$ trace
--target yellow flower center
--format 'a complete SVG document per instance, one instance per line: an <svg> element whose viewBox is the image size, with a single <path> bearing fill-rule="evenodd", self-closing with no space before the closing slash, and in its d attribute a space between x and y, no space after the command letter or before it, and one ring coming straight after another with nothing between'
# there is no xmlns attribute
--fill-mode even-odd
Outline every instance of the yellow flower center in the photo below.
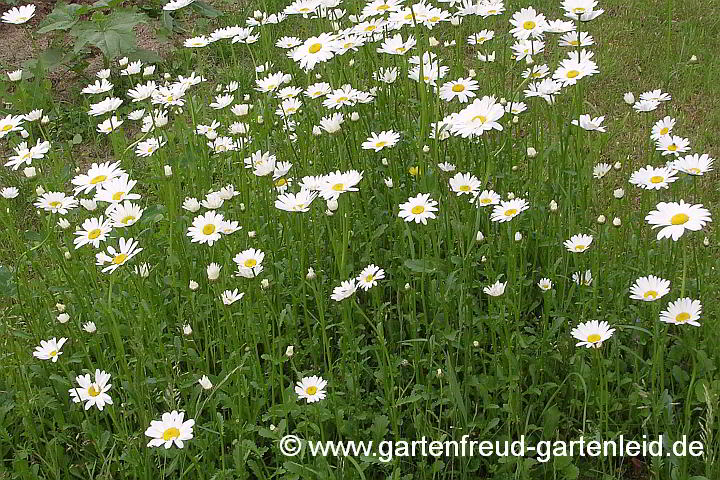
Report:
<svg viewBox="0 0 720 480"><path fill-rule="evenodd" d="M421 205L417 205L411 209L411 212L416 215L422 214L425 210L425 207Z"/></svg>
<svg viewBox="0 0 720 480"><path fill-rule="evenodd" d="M101 229L96 228L96 229L91 230L88 234L88 238L92 240L96 239L97 238L101 235L102 232Z"/></svg>
<svg viewBox="0 0 720 480"><path fill-rule="evenodd" d="M480 201L480 203L484 204L488 204L491 203L492 200L489 198L482 198Z"/></svg>
<svg viewBox="0 0 720 480"><path fill-rule="evenodd" d="M524 22L523 27L523 28L527 30L531 30L535 28L536 27L536 23L533 21L527 20L529 21Z"/></svg>
<svg viewBox="0 0 720 480"><path fill-rule="evenodd" d="M440 20L440 17L436 16L434 16L429 19L432 22L436 22Z"/></svg>
<svg viewBox="0 0 720 480"><path fill-rule="evenodd" d="M476 115L478 116L473 117L471 121L474 122L478 119L480 123L484 123L488 120L487 119L485 116L481 115Z"/></svg>
<svg viewBox="0 0 720 480"><path fill-rule="evenodd" d="M121 192L117 192L112 195L112 200L116 201L120 201L123 197L125 193L126 192L119 191Z"/></svg>
<svg viewBox="0 0 720 480"><path fill-rule="evenodd" d="M116 265L120 265L124 263L127 258L127 254L122 253L117 255L113 258L112 263Z"/></svg>
<svg viewBox="0 0 720 480"><path fill-rule="evenodd" d="M659 133L661 134L659 135L665 135L669 133L669 128L667 127L665 127L661 129Z"/></svg>
<svg viewBox="0 0 720 480"><path fill-rule="evenodd" d="M342 183L338 183L332 186L332 190L341 192L344 191L344 184Z"/></svg>
<svg viewBox="0 0 720 480"><path fill-rule="evenodd" d="M601 340L601 335L600 335L596 333L592 334L587 337L587 341L591 343L595 343Z"/></svg>
<svg viewBox="0 0 720 480"><path fill-rule="evenodd" d="M689 221L689 217L687 214L683 213L679 213L674 215L671 217L671 224L674 225L682 225Z"/></svg>
<svg viewBox="0 0 720 480"><path fill-rule="evenodd" d="M506 216L512 216L516 214L517 213L517 209L509 209L504 212L505 217Z"/></svg>
<svg viewBox="0 0 720 480"><path fill-rule="evenodd" d="M467 192L471 190L471 187L468 185L462 185L458 187L458 190L463 192Z"/></svg>
<svg viewBox="0 0 720 480"><path fill-rule="evenodd" d="M54 350L49 353L50 358L51 357L53 357L57 356L58 352L57 350Z"/></svg>
<svg viewBox="0 0 720 480"><path fill-rule="evenodd" d="M281 187L287 184L287 180L284 178L280 178L275 182L275 186L277 187Z"/></svg>
<svg viewBox="0 0 720 480"><path fill-rule="evenodd" d="M656 184L661 183L664 181L664 177L660 176L654 176L650 178L651 183Z"/></svg>
<svg viewBox="0 0 720 480"><path fill-rule="evenodd" d="M418 167L413 166L408 169L408 173L413 176L416 176L419 172Z"/></svg>
<svg viewBox="0 0 720 480"><path fill-rule="evenodd" d="M452 91L457 93L461 92L465 90L465 86L462 84L457 84L452 87Z"/></svg>
<svg viewBox="0 0 720 480"><path fill-rule="evenodd" d="M376 147L383 147L388 144L387 143L386 141L380 141L375 144Z"/></svg>
<svg viewBox="0 0 720 480"><path fill-rule="evenodd" d="M656 299L658 294L658 292L653 290L650 290L644 293L644 298L649 298Z"/></svg>
<svg viewBox="0 0 720 480"><path fill-rule="evenodd" d="M690 167L689 171L694 174L700 174L701 172L702 171L698 168L695 167L691 168Z"/></svg>
<svg viewBox="0 0 720 480"><path fill-rule="evenodd" d="M566 77L569 78L575 78L581 73L577 70L570 70L566 73Z"/></svg>
<svg viewBox="0 0 720 480"><path fill-rule="evenodd" d="M367 283L371 283L374 279L374 275L370 274L365 277L365 282Z"/></svg>
<svg viewBox="0 0 720 480"><path fill-rule="evenodd" d="M306 389L306 393L309 395L315 395L317 392L318 388L315 386L311 386Z"/></svg>
<svg viewBox="0 0 720 480"><path fill-rule="evenodd" d="M584 245L576 245L575 248L576 251L582 251L587 247Z"/></svg>
<svg viewBox="0 0 720 480"><path fill-rule="evenodd" d="M251 258L246 260L245 261L243 265L247 268L252 268L256 266L257 265L257 261L256 260Z"/></svg>
<svg viewBox="0 0 720 480"><path fill-rule="evenodd" d="M339 97L336 101L336 103L339 103L344 102L349 100L348 97L342 96L344 97Z"/></svg>
<svg viewBox="0 0 720 480"><path fill-rule="evenodd" d="M678 147L673 143L667 147L668 150L672 152L676 151Z"/></svg>
<svg viewBox="0 0 720 480"><path fill-rule="evenodd" d="M404 53L406 49L403 47L399 47L394 50L398 53Z"/></svg>
<svg viewBox="0 0 720 480"><path fill-rule="evenodd" d="M63 203L59 201L53 201L52 203L51 201L49 205L54 208L60 207L59 206Z"/></svg>
<svg viewBox="0 0 720 480"><path fill-rule="evenodd" d="M95 177L90 181L90 184L95 185L104 181L108 178L107 177L106 175L99 175Z"/></svg>
<svg viewBox="0 0 720 480"><path fill-rule="evenodd" d="M99 395L101 393L100 390L96 389L94 384L88 388L88 393L91 397L95 397Z"/></svg>
<svg viewBox="0 0 720 480"><path fill-rule="evenodd" d="M687 312L682 312L675 317L676 322L678 323L682 323L690 319L690 314L686 313Z"/></svg>
<svg viewBox="0 0 720 480"><path fill-rule="evenodd" d="M13 125L7 124L2 127L2 131L6 132L10 130L11 130L12 126Z"/></svg>
<svg viewBox="0 0 720 480"><path fill-rule="evenodd" d="M403 18L406 20L412 20L413 17L412 14L408 14Z"/></svg>
<svg viewBox="0 0 720 480"><path fill-rule="evenodd" d="M374 25L373 25L369 25L363 30L366 31L373 31L378 27Z"/></svg>
<svg viewBox="0 0 720 480"><path fill-rule="evenodd" d="M176 427L172 427L167 429L166 429L163 434L163 438L166 442L167 441L171 440L180 436L180 431Z"/></svg>
<svg viewBox="0 0 720 480"><path fill-rule="evenodd" d="M126 225L132 222L136 219L136 217L131 215L128 215L121 219L121 223L125 224Z"/></svg>
<svg viewBox="0 0 720 480"><path fill-rule="evenodd" d="M389 9L390 7L389 5L385 4L384 4L377 7L376 8L377 11L384 11Z"/></svg>
<svg viewBox="0 0 720 480"><path fill-rule="evenodd" d="M202 230L203 234L208 235L210 235L214 233L216 229L215 225L213 224L206 224L203 228Z"/></svg>
<svg viewBox="0 0 720 480"><path fill-rule="evenodd" d="M322 48L322 44L318 43L315 43L310 46L308 50L310 52L308 53L314 54L321 50Z"/></svg>
<svg viewBox="0 0 720 480"><path fill-rule="evenodd" d="M577 46L581 43L577 40L573 40L568 43L573 46Z"/></svg>
<svg viewBox="0 0 720 480"><path fill-rule="evenodd" d="M587 10L583 7L577 7L573 9L573 12L576 14L581 14L585 12Z"/></svg>

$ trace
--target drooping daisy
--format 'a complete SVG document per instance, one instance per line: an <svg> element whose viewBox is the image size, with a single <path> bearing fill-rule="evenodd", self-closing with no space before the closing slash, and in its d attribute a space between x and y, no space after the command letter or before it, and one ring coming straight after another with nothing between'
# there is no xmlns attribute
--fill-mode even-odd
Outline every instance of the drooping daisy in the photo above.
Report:
<svg viewBox="0 0 720 480"><path fill-rule="evenodd" d="M328 382L321 377L315 376L310 377L304 377L295 385L295 391L299 398L300 399L305 399L309 403L317 402L326 398L325 388Z"/></svg>
<svg viewBox="0 0 720 480"><path fill-rule="evenodd" d="M672 238L673 241L677 241L685 232L685 230L694 231L700 231L707 223L712 221L710 212L704 208L702 204L692 205L680 200L680 202L661 202L657 204L656 209L650 212L646 215L645 220L651 225L653 229L662 227L657 236L658 241L664 238Z"/></svg>
<svg viewBox="0 0 720 480"><path fill-rule="evenodd" d="M633 109L639 112L645 112L654 111L658 107L660 102L655 100L639 100L633 104Z"/></svg>
<svg viewBox="0 0 720 480"><path fill-rule="evenodd" d="M143 251L143 248L138 248L138 242L132 238L126 239L122 236L119 240L119 250L116 250L113 246L108 246L107 251L109 253L101 252L96 254L96 266L104 266L106 262L110 264L102 269L102 273L112 273L119 267L123 265L133 257L142 251Z"/></svg>
<svg viewBox="0 0 720 480"><path fill-rule="evenodd" d="M5 117L0 119L0 140L11 132L18 131L22 130L21 124L25 121L22 115L12 116L14 115L8 115Z"/></svg>
<svg viewBox="0 0 720 480"><path fill-rule="evenodd" d="M408 201L399 205L399 217L404 219L407 222L415 221L417 223L427 224L427 220L436 218L436 216L433 212L439 211L437 207L438 202L432 199L429 194L424 194L420 193L415 197L410 197Z"/></svg>
<svg viewBox="0 0 720 480"><path fill-rule="evenodd" d="M487 286L483 288L483 292L491 296L497 297L503 295L505 291L506 285L507 287L507 282L500 282L498 279L493 285Z"/></svg>
<svg viewBox="0 0 720 480"><path fill-rule="evenodd" d="M482 31L469 35L466 42L470 45L481 45L488 41L492 40L494 37L494 31L488 30L480 30Z"/></svg>
<svg viewBox="0 0 720 480"><path fill-rule="evenodd" d="M90 218L85 220L82 224L81 229L74 232L78 237L74 239L75 249L77 249L87 244L91 244L94 248L99 248L100 242L107 240L107 234L112 231L111 219L106 219L104 220L102 216L98 218Z"/></svg>
<svg viewBox="0 0 720 480"><path fill-rule="evenodd" d="M358 286L366 291L373 287L377 285L377 281L385 278L385 274L383 269L373 264L369 264L371 265L366 266L357 277Z"/></svg>
<svg viewBox="0 0 720 480"><path fill-rule="evenodd" d="M632 173L629 182L644 189L651 190L669 189L669 184L677 180L676 173L674 169L667 167L653 167L648 165Z"/></svg>
<svg viewBox="0 0 720 480"><path fill-rule="evenodd" d="M601 125L604 120L604 116L597 117L593 118L588 114L584 114L579 117L579 120L572 120L572 124L580 127L586 130L591 131L606 132L606 127Z"/></svg>
<svg viewBox="0 0 720 480"><path fill-rule="evenodd" d="M606 163L599 163L594 166L593 171L593 177L597 179L601 179L602 178L610 171L612 167L610 164Z"/></svg>
<svg viewBox="0 0 720 480"><path fill-rule="evenodd" d="M67 196L62 192L46 192L41 195L34 204L37 208L41 208L52 213L58 213L62 215L67 215L68 211L77 207L78 201L72 196Z"/></svg>
<svg viewBox="0 0 720 480"><path fill-rule="evenodd" d="M115 111L123 102L123 100L118 98L112 97L108 97L103 100L97 103L90 105L90 109L87 113L92 116L98 116L106 114Z"/></svg>
<svg viewBox="0 0 720 480"><path fill-rule="evenodd" d="M542 278L537 284L539 288L543 291L547 291L551 289L553 285L552 281L548 278Z"/></svg>
<svg viewBox="0 0 720 480"><path fill-rule="evenodd" d="M661 278L653 275L645 276L637 279L630 289L630 298L632 299L650 302L661 298L670 291L670 281Z"/></svg>
<svg viewBox="0 0 720 480"><path fill-rule="evenodd" d="M702 312L702 305L700 301L685 297L669 303L667 309L660 313L660 319L662 322L680 325L686 324L698 327L700 326L699 319Z"/></svg>
<svg viewBox="0 0 720 480"><path fill-rule="evenodd" d="M400 137L399 133L389 130L391 131L383 131L379 134L372 132L370 137L368 137L366 141L362 143L362 149L371 149L377 152L385 148L394 146L398 141Z"/></svg>
<svg viewBox="0 0 720 480"><path fill-rule="evenodd" d="M213 211L208 211L201 215L197 216L193 219L192 225L188 229L187 236L191 237L191 242L203 244L206 243L211 246L220 239L222 230L224 228L226 221L222 215Z"/></svg>
<svg viewBox="0 0 720 480"><path fill-rule="evenodd" d="M578 234L577 235L573 235L570 239L565 241L564 245L568 251L573 252L580 253L586 251L589 247L593 240L592 235Z"/></svg>
<svg viewBox="0 0 720 480"><path fill-rule="evenodd" d="M104 181L98 185L94 199L97 201L109 202L112 206L118 204L126 200L136 200L142 197L138 194L130 192L138 182L130 179L128 174L121 174L121 175Z"/></svg>
<svg viewBox="0 0 720 480"><path fill-rule="evenodd" d="M567 59L561 61L553 75L553 79L561 83L565 86L574 85L581 79L599 73L596 63L592 60L593 52L584 49L579 52L575 51L570 52Z"/></svg>
<svg viewBox="0 0 720 480"><path fill-rule="evenodd" d="M52 339L45 341L41 339L40 346L36 346L32 356L42 360L51 360L54 364L63 352L61 350L67 339L63 337L58 340L54 336Z"/></svg>
<svg viewBox="0 0 720 480"><path fill-rule="evenodd" d="M671 100L671 95L667 93L663 93L661 89L654 90L645 92L640 95L640 100L647 101L662 102Z"/></svg>
<svg viewBox="0 0 720 480"><path fill-rule="evenodd" d="M278 196L275 202L275 207L281 210L292 212L305 212L309 211L310 204L313 202L318 195L318 193L304 188L295 194L291 193L284 193Z"/></svg>
<svg viewBox="0 0 720 480"><path fill-rule="evenodd" d="M591 270L587 270L584 272L576 272L572 274L572 278L575 283L581 286L591 286L593 281Z"/></svg>
<svg viewBox="0 0 720 480"><path fill-rule="evenodd" d="M358 287L356 277L348 280L342 281L340 286L334 287L333 291L331 295L331 299L339 302L353 295L356 291Z"/></svg>
<svg viewBox="0 0 720 480"><path fill-rule="evenodd" d="M452 191L454 192L459 196L464 194L468 194L472 196L477 195L477 193L481 184L480 180L470 173L461 173L459 172L449 179L449 183Z"/></svg>
<svg viewBox="0 0 720 480"><path fill-rule="evenodd" d="M590 21L596 18L605 11L602 9L596 9L597 5L597 0L563 0L562 8L566 11L566 16L573 19L585 22Z"/></svg>
<svg viewBox="0 0 720 480"><path fill-rule="evenodd" d="M136 147L135 154L140 157L148 157L153 155L156 151L167 143L166 141L161 138L152 137L146 140L139 142Z"/></svg>
<svg viewBox="0 0 720 480"><path fill-rule="evenodd" d="M486 96L481 99L476 99L469 105L455 115L450 126L451 133L465 138L482 135L483 133L494 129L499 131L503 130L502 125L498 122L506 112L500 103L497 103L495 97Z"/></svg>
<svg viewBox="0 0 720 480"><path fill-rule="evenodd" d="M320 195L325 199L337 199L342 193L358 191L357 184L363 179L363 172L359 172L355 170L352 170L345 172L338 171L325 175L320 186Z"/></svg>
<svg viewBox="0 0 720 480"><path fill-rule="evenodd" d="M262 262L265 255L261 250L258 250L251 248L238 253L232 260L237 264L238 269L235 275L247 278L253 278L260 274L263 270Z"/></svg>
<svg viewBox="0 0 720 480"><path fill-rule="evenodd" d="M492 190L484 190L470 201L478 207L484 207L499 204L501 199L499 194Z"/></svg>
<svg viewBox="0 0 720 480"><path fill-rule="evenodd" d="M696 154L691 154L677 160L672 164L672 168L691 175L702 175L713 170L712 166L714 161L708 154L704 154L700 155Z"/></svg>
<svg viewBox="0 0 720 480"><path fill-rule="evenodd" d="M456 99L462 103L468 102L470 98L472 98L477 95L473 92L479 88L477 81L469 77L467 78L460 78L454 81L450 81L443 84L439 91L440 98L446 101L450 101Z"/></svg>
<svg viewBox="0 0 720 480"><path fill-rule="evenodd" d="M499 205L494 206L491 216L491 220L495 222L506 222L511 220L519 214L529 208L528 202L524 199L520 198L516 198L508 201L501 201Z"/></svg>
<svg viewBox="0 0 720 480"><path fill-rule="evenodd" d="M33 3L28 5L23 5L18 7L14 7L4 13L1 18L3 23L13 24L17 25L26 23L28 21L34 16L36 7Z"/></svg>
<svg viewBox="0 0 720 480"><path fill-rule="evenodd" d="M240 300L244 297L245 293L241 292L237 289L231 290L227 290L223 291L220 297L224 305L228 306Z"/></svg>
<svg viewBox="0 0 720 480"><path fill-rule="evenodd" d="M112 399L108 393L112 385L107 383L110 379L111 375L96 368L95 373L95 382L92 381L90 374L80 375L75 378L79 387L68 389L74 403L78 403L85 402L84 410L88 410L95 405L101 412L106 404L113 405Z"/></svg>
<svg viewBox="0 0 720 480"><path fill-rule="evenodd" d="M596 320L591 321L580 324L571 331L571 335L578 340L575 346L584 346L588 348L592 347L597 348L601 347L603 342L610 338L616 330L612 328L611 329L608 323L604 321L600 322Z"/></svg>
<svg viewBox="0 0 720 480"><path fill-rule="evenodd" d="M582 47L591 46L595 44L594 40L592 36L586 32L579 32L573 31L563 35L558 42L559 46L577 47L580 46Z"/></svg>
<svg viewBox="0 0 720 480"><path fill-rule="evenodd" d="M671 155L679 156L679 154L690 150L689 139L669 134L659 138L656 142L656 150L661 152L662 156Z"/></svg>
<svg viewBox="0 0 720 480"><path fill-rule="evenodd" d="M121 203L116 204L110 213L110 217L112 220L114 227L119 228L131 226L141 218L144 210L138 205L126 200L124 203L120 204Z"/></svg>
<svg viewBox="0 0 720 480"><path fill-rule="evenodd" d="M448 162L441 162L443 163L438 163L438 168L442 171L448 173L455 171L456 167L455 165Z"/></svg>
<svg viewBox="0 0 720 480"><path fill-rule="evenodd" d="M193 438L193 427L196 420L190 419L184 422L184 412L178 412L174 410L171 412L164 413L160 421L152 420L150 426L145 430L145 435L152 438L147 445L149 447L158 447L163 446L168 450L173 444L179 448L184 448L184 442Z"/></svg>

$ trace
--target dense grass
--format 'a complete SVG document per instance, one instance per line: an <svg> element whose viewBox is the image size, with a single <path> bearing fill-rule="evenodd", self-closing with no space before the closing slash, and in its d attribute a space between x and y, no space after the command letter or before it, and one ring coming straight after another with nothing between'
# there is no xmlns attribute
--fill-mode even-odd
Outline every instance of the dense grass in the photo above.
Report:
<svg viewBox="0 0 720 480"><path fill-rule="evenodd" d="M692 152L718 157L718 65L720 6L697 2L607 0L604 14L582 27L596 38L592 48L600 73L563 90L555 105L522 97L520 74L527 66L510 59L509 17L529 2L507 2L503 16L467 17L460 26L406 27L419 43L405 58L375 53L376 43L330 60L306 75L273 44L284 34L305 38L330 29L329 22L296 18L257 29L261 38L253 46L220 41L201 49L179 48L151 78L199 73L208 80L189 89L183 106L159 132L168 142L150 157L135 156L133 143L143 137L125 92L140 81L113 66L113 95L124 99L122 128L106 136L95 131L99 118L84 113L106 95L73 95L70 103L53 97L49 82L39 79L0 83L2 117L41 108L51 116L49 124L26 123L30 142L45 138L53 144L34 179L1 167L0 187L18 186L19 197L0 200L0 343L0 478L302 478L675 479L714 480L720 476L717 459L718 365L718 236L714 222L675 241L658 238L644 218L660 202L703 203L715 216L718 203L717 170L695 178L684 174L666 190L645 191L627 182L637 168L665 163L648 138L651 124L669 114L678 120L673 133L690 139ZM375 458L283 457L277 441L287 433L318 440L446 439L551 440L665 437L668 443L686 436L707 444L704 457L556 458L545 464L531 458L397 458L386 464ZM35 211L36 188L72 194L71 179L92 163L117 160L135 181L143 216L135 225L114 230L100 248L73 246L74 233L86 218L104 215L105 203L92 213L78 206L67 215L71 228L58 228L59 215ZM478 93L529 103L515 124L504 114L502 131L485 132L478 140L429 140L430 124L465 105L445 102L406 76L407 57L433 51L451 71L438 84L477 72ZM374 102L343 109L346 119L339 133L314 135L312 129L329 110L304 96L293 143L275 112L280 101L256 90L254 66L269 62L294 78L288 85L307 87L318 73L335 88L347 83L362 91L378 88ZM269 177L256 177L242 162L258 149L292 163L290 192L297 192L302 177L352 169L364 172L356 192L343 193L332 216L318 197L306 213L289 213L273 207L277 194ZM186 233L196 215L182 208L184 197L202 197L231 183L238 194L217 210L243 228L210 246L192 243ZM505 224L490 221L490 207L477 209L447 186L455 172L470 172L505 199L509 194L529 200L530 208ZM195 420L194 437L181 449L147 448L146 428L173 409ZM285 3L213 3L227 14L213 21L175 13L189 36L208 34L216 27L243 24L253 10L281 11ZM69 397L77 376L99 368L111 374L113 405L85 411ZM254 141L238 152L212 154L195 126L247 122ZM95 265L95 254L121 238L135 237L143 251L109 275ZM660 323L659 313L680 296L702 301L701 327ZM370 263L385 269L377 286L336 303L332 290ZM439 202L437 216L425 225L401 221L398 206L421 192ZM599 349L578 348L571 329L588 320L607 321L616 331ZM653 303L630 300L628 291L636 278L653 274L671 281L671 293ZM217 84L239 83L234 102L254 105L248 117L209 108ZM464 38L484 28L495 30L496 63L480 63ZM636 113L621 96L659 88L673 97L652 113ZM256 278L236 278L234 256L250 247L264 251L263 270ZM312 405L296 397L294 384L311 374L327 379L326 398ZM56 363L32 357L33 348L51 337L68 338ZM360 146L372 132L399 131L399 144L376 153ZM553 70L568 52L548 33L546 51L534 59ZM584 131L569 123L581 114L604 115L608 133ZM568 253L562 242L579 233L593 235L593 243L585 253ZM375 81L371 72L395 64L401 71L392 86ZM559 2L531 2L551 20L562 16ZM621 162L600 180L591 177L594 164ZM242 299L226 307L219 297L227 289L246 293ZM571 275L590 269L595 281L589 286L576 285ZM491 297L482 290L497 281L508 282L503 296ZM14 132L2 142L3 159L22 138ZM205 268L214 261L222 267L218 279L210 281ZM133 266L149 263L149 276L133 274ZM546 293L535 285L545 276L554 286ZM458 166L448 174L436 166L445 161ZM197 382L205 374L214 386L206 391ZM354 2L342 5L353 14L363 5ZM626 190L622 199L612 197L617 187ZM64 324L57 319L62 310L70 316ZM82 330L92 320L96 333ZM431 34L441 45L429 47Z"/></svg>

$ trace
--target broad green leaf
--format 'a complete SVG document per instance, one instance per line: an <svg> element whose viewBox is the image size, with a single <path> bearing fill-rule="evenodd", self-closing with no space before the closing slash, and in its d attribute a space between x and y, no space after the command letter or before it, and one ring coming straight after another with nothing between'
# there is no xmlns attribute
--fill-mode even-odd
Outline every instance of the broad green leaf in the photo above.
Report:
<svg viewBox="0 0 720 480"><path fill-rule="evenodd" d="M201 1L196 1L191 4L191 6L194 10L203 15L210 18L214 18L222 16L224 13L212 7L206 3Z"/></svg>
<svg viewBox="0 0 720 480"><path fill-rule="evenodd" d="M78 4L71 4L59 3L53 10L39 25L38 34L43 34L51 31L60 30L67 30L73 27L80 19L80 15L86 11L88 8Z"/></svg>

